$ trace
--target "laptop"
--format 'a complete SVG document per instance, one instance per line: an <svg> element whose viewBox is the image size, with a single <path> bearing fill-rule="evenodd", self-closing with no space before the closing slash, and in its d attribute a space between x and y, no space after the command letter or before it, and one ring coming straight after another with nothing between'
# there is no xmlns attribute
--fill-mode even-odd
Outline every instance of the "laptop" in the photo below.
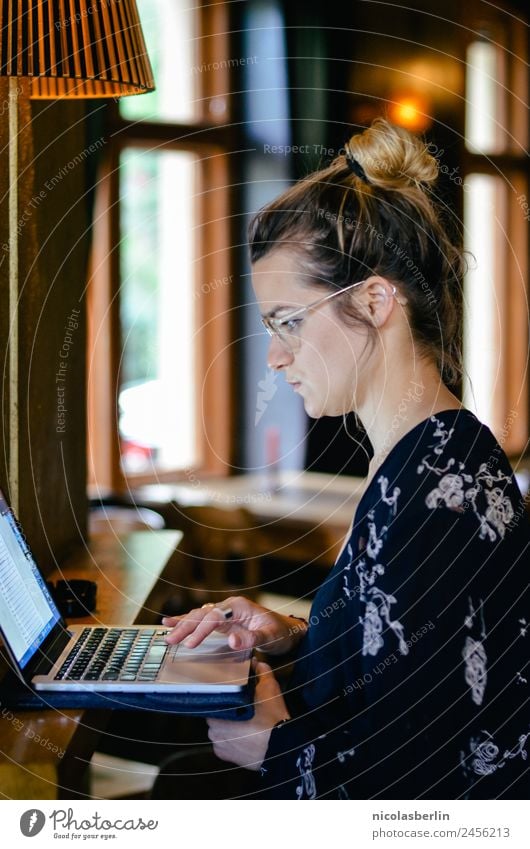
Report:
<svg viewBox="0 0 530 849"><path fill-rule="evenodd" d="M22 681L39 691L105 694L120 693L142 693L223 694L242 692L249 683L251 651L233 651L228 645L226 636L216 631L193 650L181 645L170 646L165 643L166 628L154 626L103 626L67 625L52 598L13 513L0 490L0 634L14 669Z"/></svg>

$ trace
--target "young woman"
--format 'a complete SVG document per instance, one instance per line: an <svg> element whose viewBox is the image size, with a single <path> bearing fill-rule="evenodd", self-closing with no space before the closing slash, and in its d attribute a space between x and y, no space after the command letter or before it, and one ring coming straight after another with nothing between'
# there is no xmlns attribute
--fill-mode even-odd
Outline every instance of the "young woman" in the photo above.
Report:
<svg viewBox="0 0 530 849"><path fill-rule="evenodd" d="M364 133L354 136L330 166L304 179L256 214L250 233L254 287L270 342L268 362L300 394L310 417L335 416L354 411L366 429L374 450L367 484L340 556L314 599L309 626L238 597L165 622L174 626L167 641L196 645L215 627L228 631L231 646L254 646L271 654L295 652L294 671L283 693L267 665L259 663L255 718L240 724L209 719L209 735L219 758L261 773L261 796L273 798L527 798L529 793L530 677L529 529L524 504L506 456L492 434L448 389L461 374L459 342L462 258L446 232L429 188L437 178L437 164L420 140L379 118Z"/></svg>

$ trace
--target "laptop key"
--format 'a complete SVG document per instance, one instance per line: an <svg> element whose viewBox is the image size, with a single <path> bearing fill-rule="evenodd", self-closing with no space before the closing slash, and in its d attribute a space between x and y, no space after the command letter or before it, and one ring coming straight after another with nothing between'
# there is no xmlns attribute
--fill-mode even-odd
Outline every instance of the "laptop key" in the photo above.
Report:
<svg viewBox="0 0 530 849"><path fill-rule="evenodd" d="M158 676L164 659L168 651L168 646L162 638L168 631L152 629L144 630L115 628L107 629L87 630L88 639L81 647L78 642L57 674L70 680L105 681L123 680L128 681L142 680L147 681L155 681Z"/></svg>
<svg viewBox="0 0 530 849"><path fill-rule="evenodd" d="M146 657L146 663L153 661L161 661L167 652L168 646L153 646Z"/></svg>

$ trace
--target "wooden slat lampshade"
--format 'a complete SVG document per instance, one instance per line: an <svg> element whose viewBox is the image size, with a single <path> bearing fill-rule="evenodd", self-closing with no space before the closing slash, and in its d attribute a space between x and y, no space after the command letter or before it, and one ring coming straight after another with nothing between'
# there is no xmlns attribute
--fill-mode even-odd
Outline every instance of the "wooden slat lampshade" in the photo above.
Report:
<svg viewBox="0 0 530 849"><path fill-rule="evenodd" d="M0 0L0 76L30 78L30 98L37 99L118 97L154 90L153 76L144 40L135 0Z"/></svg>

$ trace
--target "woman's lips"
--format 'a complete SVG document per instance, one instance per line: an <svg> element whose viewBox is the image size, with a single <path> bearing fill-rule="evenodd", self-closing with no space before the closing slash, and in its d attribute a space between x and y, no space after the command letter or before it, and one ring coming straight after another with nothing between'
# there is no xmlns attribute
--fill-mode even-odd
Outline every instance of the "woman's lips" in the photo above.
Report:
<svg viewBox="0 0 530 849"><path fill-rule="evenodd" d="M295 382L289 382L293 389L293 391L298 391L301 386L301 382Z"/></svg>

